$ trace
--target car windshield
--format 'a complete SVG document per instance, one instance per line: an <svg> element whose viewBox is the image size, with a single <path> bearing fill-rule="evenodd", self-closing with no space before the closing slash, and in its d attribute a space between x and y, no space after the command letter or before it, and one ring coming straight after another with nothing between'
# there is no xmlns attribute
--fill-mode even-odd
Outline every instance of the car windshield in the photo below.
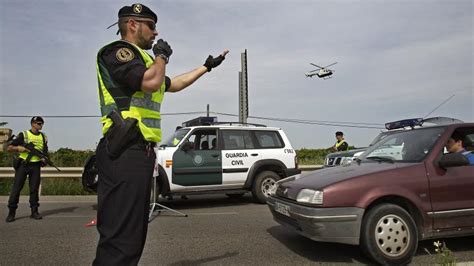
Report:
<svg viewBox="0 0 474 266"><path fill-rule="evenodd" d="M174 147L178 145L179 143L186 135L190 130L189 128L184 128L182 129L176 130L173 135L169 137L166 141L162 142L161 147Z"/></svg>
<svg viewBox="0 0 474 266"><path fill-rule="evenodd" d="M371 160L387 162L419 162L423 160L431 150L433 146L441 134L444 132L445 128L424 128L420 129L403 131L397 133L389 134L372 146L359 157L363 161L371 161Z"/></svg>

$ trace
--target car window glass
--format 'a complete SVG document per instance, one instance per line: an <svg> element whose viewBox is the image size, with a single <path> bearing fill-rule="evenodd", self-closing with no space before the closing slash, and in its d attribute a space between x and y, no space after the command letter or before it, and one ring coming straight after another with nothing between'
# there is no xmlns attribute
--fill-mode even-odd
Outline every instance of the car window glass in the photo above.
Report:
<svg viewBox="0 0 474 266"><path fill-rule="evenodd" d="M257 140L259 144L262 148L279 148L283 147L283 145L280 137L277 131L255 131L255 133Z"/></svg>
<svg viewBox="0 0 474 266"><path fill-rule="evenodd" d="M371 157L381 157L396 161L411 162L418 162L424 159L431 150L434 145L445 128L427 128L425 129L409 130L398 133L388 135L366 151L360 158L363 159Z"/></svg>
<svg viewBox="0 0 474 266"><path fill-rule="evenodd" d="M179 129L175 131L173 135L169 137L166 141L162 142L162 146L174 147L178 145L179 143L185 136L189 131L190 129L186 128L188 129Z"/></svg>
<svg viewBox="0 0 474 266"><path fill-rule="evenodd" d="M474 152L474 128L473 128L462 127L455 130L458 134L461 134L462 138L463 148L467 151L469 151ZM448 152L445 145L443 150L443 154L447 154Z"/></svg>
<svg viewBox="0 0 474 266"><path fill-rule="evenodd" d="M212 146L213 139L217 139L217 130L213 129L205 129L201 130L197 130L193 131L187 139L186 142L192 143L191 144L192 149L197 150L209 150L213 147Z"/></svg>
<svg viewBox="0 0 474 266"><path fill-rule="evenodd" d="M222 130L222 134L224 145L224 149L228 150L239 149L254 149L255 147L252 140L251 136L251 132L246 130L224 130L223 132Z"/></svg>

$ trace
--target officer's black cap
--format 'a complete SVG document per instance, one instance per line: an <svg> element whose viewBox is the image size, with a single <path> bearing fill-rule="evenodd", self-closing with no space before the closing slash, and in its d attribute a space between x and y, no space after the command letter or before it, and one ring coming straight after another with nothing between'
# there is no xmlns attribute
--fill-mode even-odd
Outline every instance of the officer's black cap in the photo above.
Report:
<svg viewBox="0 0 474 266"><path fill-rule="evenodd" d="M42 117L38 116L35 116L31 118L31 123L38 122L44 123L44 121Z"/></svg>
<svg viewBox="0 0 474 266"><path fill-rule="evenodd" d="M337 136L343 136L343 132L339 131L338 131L334 134Z"/></svg>
<svg viewBox="0 0 474 266"><path fill-rule="evenodd" d="M153 20L156 24L157 22L157 15L149 8L142 4L137 3L130 6L125 6L120 9L118 13L118 18L124 17L128 17L132 16L133 17L138 17L154 19Z"/></svg>

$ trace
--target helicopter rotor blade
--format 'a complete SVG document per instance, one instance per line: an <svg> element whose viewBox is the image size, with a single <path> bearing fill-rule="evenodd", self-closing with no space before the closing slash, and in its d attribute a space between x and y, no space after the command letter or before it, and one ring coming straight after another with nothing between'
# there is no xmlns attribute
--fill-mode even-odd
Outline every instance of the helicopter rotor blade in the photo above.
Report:
<svg viewBox="0 0 474 266"><path fill-rule="evenodd" d="M321 69L322 68L324 68L313 63L309 63L312 65Z"/></svg>
<svg viewBox="0 0 474 266"><path fill-rule="evenodd" d="M333 63L324 67L325 68L329 67L338 63L336 62L334 63Z"/></svg>

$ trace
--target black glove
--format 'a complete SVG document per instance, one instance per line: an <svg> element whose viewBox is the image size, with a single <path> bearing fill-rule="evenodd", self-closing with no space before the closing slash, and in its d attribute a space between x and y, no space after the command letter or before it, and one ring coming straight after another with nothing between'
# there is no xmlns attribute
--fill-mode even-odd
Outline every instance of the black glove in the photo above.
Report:
<svg viewBox="0 0 474 266"><path fill-rule="evenodd" d="M167 63L169 62L169 58L173 52L170 46L167 42L162 39L159 39L153 47L153 49L152 49L155 56L155 57L158 56L165 60L166 64Z"/></svg>
<svg viewBox="0 0 474 266"><path fill-rule="evenodd" d="M204 64L204 65L207 69L208 73L209 72L214 68L220 65L225 58L223 55L219 55L218 57L214 58L213 59L212 55L209 55Z"/></svg>

